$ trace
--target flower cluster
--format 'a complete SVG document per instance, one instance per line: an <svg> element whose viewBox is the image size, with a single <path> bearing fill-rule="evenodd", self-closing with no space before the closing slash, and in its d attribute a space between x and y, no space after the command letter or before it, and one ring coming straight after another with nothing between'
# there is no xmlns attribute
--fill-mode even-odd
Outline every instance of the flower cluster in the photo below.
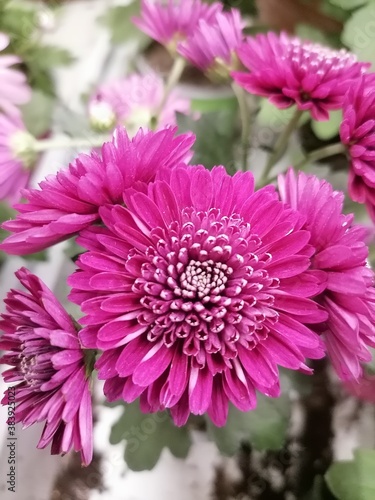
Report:
<svg viewBox="0 0 375 500"><path fill-rule="evenodd" d="M104 396L110 401L132 402L139 398L142 412L168 411L176 425L183 426L191 415L207 415L217 427L226 424L230 403L243 412L256 409L258 392L273 398L280 396L280 367L312 375L313 361L328 356L337 375L349 386L363 378L363 365L371 359L371 348L375 347L375 275L368 262L369 229L355 224L353 215L343 214L344 195L316 176L290 170L279 176L276 187L266 174L257 190L252 172L244 171L229 175L224 166L191 165L195 136L191 133L178 134L174 113L189 111L189 104L172 93L173 79L166 84L156 74L130 76L98 87L87 108L92 126L101 131L115 130L107 143L87 154L80 154L68 167L42 181L38 188L21 190L25 202L15 205L18 215L1 226L12 233L0 245L8 254L23 255L42 250L71 237L83 248L67 281L71 288L69 300L80 307L83 316L76 324L41 280L22 267L16 274L24 290L10 290L0 322L0 348L5 352L0 362L10 366L3 375L6 382L17 383L16 420L28 426L36 422L46 422L38 447L52 446L52 453L80 452L84 466L92 459L92 416L90 382L94 367L104 384ZM375 132L373 75L365 73L368 66L346 51L333 50L281 33L243 37L244 22L237 9L225 11L219 2L143 0L136 25L170 50L177 62L184 58L208 75L235 82L251 93L267 97L280 109L295 105L299 113L307 110L315 120L325 120L332 109L344 109L340 135L350 158L349 192L353 199L366 203L375 221ZM0 198L10 197L26 185L36 152L35 139L28 135L18 115L0 116ZM234 85L241 107L241 117L246 123L246 93ZM243 125L242 144L247 155L247 127ZM19 103L21 98L6 96L7 102ZM269 174L272 162L264 170Z"/></svg>

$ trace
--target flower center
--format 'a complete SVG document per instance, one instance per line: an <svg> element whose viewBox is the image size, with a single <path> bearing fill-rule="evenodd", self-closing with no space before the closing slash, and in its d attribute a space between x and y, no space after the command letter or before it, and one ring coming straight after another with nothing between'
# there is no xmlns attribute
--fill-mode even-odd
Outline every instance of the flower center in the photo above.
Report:
<svg viewBox="0 0 375 500"><path fill-rule="evenodd" d="M21 345L21 351L18 356L19 358L19 370L22 375L25 382L28 386L32 386L34 390L38 390L45 382L50 380L56 371L53 367L51 358L59 349L46 343L44 339L36 338L33 334L28 331L19 331L22 336L24 332L28 339L23 341Z"/></svg>
<svg viewBox="0 0 375 500"><path fill-rule="evenodd" d="M182 274L180 278L180 288L178 287L174 290L176 294L186 298L198 298L202 300L202 302L209 302L211 294L217 295L224 291L229 276L233 273L233 269L225 264L220 262L215 262L210 259L208 261L202 262L191 260Z"/></svg>

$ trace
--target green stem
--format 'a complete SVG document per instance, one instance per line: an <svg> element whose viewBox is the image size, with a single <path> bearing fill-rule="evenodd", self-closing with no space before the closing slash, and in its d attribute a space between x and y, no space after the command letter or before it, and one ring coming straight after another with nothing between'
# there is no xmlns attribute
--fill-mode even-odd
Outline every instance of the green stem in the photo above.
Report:
<svg viewBox="0 0 375 500"><path fill-rule="evenodd" d="M109 136L99 135L101 136L94 136L86 138L72 138L68 137L47 139L42 140L38 140L33 148L35 152L43 152L48 150L57 149L85 148L93 148L102 146L104 142L108 141L110 139Z"/></svg>
<svg viewBox="0 0 375 500"><path fill-rule="evenodd" d="M270 172L274 166L283 155L287 145L290 137L293 131L297 128L298 124L303 112L297 108L288 124L278 138L275 144L273 152L270 156L265 167L260 183L267 181Z"/></svg>
<svg viewBox="0 0 375 500"><path fill-rule="evenodd" d="M242 171L247 171L248 154L250 146L250 128L251 130L250 112L247 101L246 94L243 88L234 83L233 82L232 88L236 96L238 102L240 113L242 129L241 132L241 165Z"/></svg>
<svg viewBox="0 0 375 500"><path fill-rule="evenodd" d="M160 118L161 113L172 90L180 79L184 69L186 65L186 61L181 56L177 56L174 62L168 77L166 84L164 88L164 92L163 97L157 109L154 117L153 117L151 125L152 125L154 129L157 128Z"/></svg>
<svg viewBox="0 0 375 500"><path fill-rule="evenodd" d="M315 162L322 159L341 153L345 153L346 147L341 143L335 143L323 147L311 152L307 155L299 162L295 166L295 170L303 168L306 163Z"/></svg>

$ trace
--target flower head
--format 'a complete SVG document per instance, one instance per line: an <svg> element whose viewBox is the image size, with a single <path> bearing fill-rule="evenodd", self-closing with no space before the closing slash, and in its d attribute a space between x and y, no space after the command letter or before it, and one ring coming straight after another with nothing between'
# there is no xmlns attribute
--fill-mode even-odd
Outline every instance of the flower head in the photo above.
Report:
<svg viewBox="0 0 375 500"><path fill-rule="evenodd" d="M152 38L168 48L173 54L176 51L177 43L195 32L200 20L203 19L209 22L213 19L215 13L221 10L222 6L219 2L215 2L210 5L200 0L142 0L141 5L141 14L139 18L134 18L133 21L136 26Z"/></svg>
<svg viewBox="0 0 375 500"><path fill-rule="evenodd" d="M125 125L128 130L136 130L142 125L151 126L152 119L157 112L163 98L164 92L163 80L157 75L153 73L143 75L133 74L125 78L102 85L91 98L89 105L89 116L94 128L109 130L115 125ZM170 125L176 125L175 112L188 113L190 109L190 101L180 98L176 92L172 90L162 110L158 124L161 128Z"/></svg>
<svg viewBox="0 0 375 500"><path fill-rule="evenodd" d="M142 192L128 191L125 195L126 206L101 207L100 213L105 226L86 230L77 241L90 251L81 255L78 262L79 270L68 279L73 288L70 299L79 304L86 315L80 339L85 346L96 346L105 352L97 363L100 378L105 380L105 394L111 400L122 398L129 403L140 395L141 407L146 412L169 408L176 424L183 425L190 414L208 414L216 425L225 425L229 400L241 410L248 411L256 406L256 389L270 396L277 396L280 392L278 366L309 371L305 363L305 358L319 358L324 355L321 339L304 324L318 323L326 319L326 313L309 298L322 290L320 275L307 270L310 266L309 231L300 231L300 215L282 204L271 186L254 193L254 180L250 172L229 176L221 166L209 172L203 167L179 167L164 172Z"/></svg>
<svg viewBox="0 0 375 500"><path fill-rule="evenodd" d="M35 276L23 267L15 274L27 291L12 290L5 301L8 311L1 315L0 328L4 333L0 338L0 349L5 351L0 362L12 366L2 374L6 383L12 383L15 388L16 398L15 420L22 423L27 427L37 422L45 421L45 426L37 448L44 448L52 442L51 453L56 454L66 453L70 450L80 451L83 464L87 465L92 460L92 414L91 399L88 376L86 370L84 352L81 348L73 322L51 291ZM2 402L7 404L7 395Z"/></svg>
<svg viewBox="0 0 375 500"><path fill-rule="evenodd" d="M20 62L20 59L14 55L0 55L0 111L6 112L8 114L19 114L16 106L27 102L31 96L31 91L27 84L25 75L19 71L12 69L11 66ZM9 37L3 33L0 33L0 52L6 48L9 44Z"/></svg>
<svg viewBox="0 0 375 500"><path fill-rule="evenodd" d="M287 108L295 104L299 110L308 110L314 119L319 120L328 119L330 110L339 109L342 105L345 94L353 83L365 70L370 64L357 62L356 56L343 49L335 50L282 33L279 36L272 32L265 34L261 34L247 39L237 52L240 59L251 73L232 73L236 82L250 92L259 95L268 97L273 104L280 108Z"/></svg>
<svg viewBox="0 0 375 500"><path fill-rule="evenodd" d="M7 199L12 202L18 201L20 197L20 192L28 183L32 169L37 159L37 154L33 148L35 141L34 137L27 132L23 123L19 116L15 115L6 116L0 113L0 200Z"/></svg>
<svg viewBox="0 0 375 500"><path fill-rule="evenodd" d="M175 129L169 128L153 132L140 131L131 140L123 127L119 127L115 132L112 141L103 145L100 155L93 151L90 155L81 154L68 168L48 177L40 183L40 189L32 189L24 190L23 195L29 203L15 205L19 212L17 219L3 224L4 228L17 234L7 237L1 245L1 249L11 254L21 255L39 251L67 238L99 220L98 208L103 205L121 203L124 189L129 188L141 181L146 183L153 180L158 170L163 167L169 168L190 159L192 155L190 148L194 141L193 134L185 134L174 137Z"/></svg>
<svg viewBox="0 0 375 500"><path fill-rule="evenodd" d="M301 172L297 175L290 169L286 176L280 176L279 183L281 198L305 217L304 228L312 233L309 243L315 248L311 268L325 273L327 282L325 291L315 299L323 306L329 315L323 329L328 354L337 373L344 380L358 378L362 373L361 362L367 362L372 358L367 346L375 346L375 302L374 273L367 265L368 248L366 244L367 228L353 225L353 216L342 214L344 195L340 192L333 191L332 186L327 182Z"/></svg>
<svg viewBox="0 0 375 500"><path fill-rule="evenodd" d="M224 12L218 11L213 19L208 21L204 19L200 20L196 29L186 40L178 45L178 52L191 63L210 75L228 78L230 71L237 69L237 58L235 51L240 45L243 39L242 30L245 26L240 13L237 9L233 9L229 12Z"/></svg>
<svg viewBox="0 0 375 500"><path fill-rule="evenodd" d="M357 83L350 88L345 97L343 108L343 120L341 124L340 131L341 142L347 146L348 153L350 160L349 185L349 194L353 200L361 203L365 203L372 218L375 222L375 121L373 112L375 104L375 80L373 74L364 76Z"/></svg>

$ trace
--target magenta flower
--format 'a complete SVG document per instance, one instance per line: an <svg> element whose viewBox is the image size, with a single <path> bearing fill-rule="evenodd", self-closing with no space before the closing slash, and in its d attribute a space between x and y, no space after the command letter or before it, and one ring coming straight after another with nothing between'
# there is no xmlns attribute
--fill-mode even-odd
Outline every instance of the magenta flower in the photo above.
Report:
<svg viewBox="0 0 375 500"><path fill-rule="evenodd" d="M45 421L44 429L37 447L44 448L52 443L51 454L63 454L71 450L80 451L83 464L88 465L92 459L93 450L91 397L87 370L84 357L73 322L51 291L35 276L23 267L15 274L27 291L12 290L5 301L8 313L1 314L0 329L4 332L0 339L0 349L6 351L0 362L12 366L2 374L6 383L11 383L15 388L16 400L15 423L21 422L27 427L37 422ZM7 404L6 394L1 403Z"/></svg>
<svg viewBox="0 0 375 500"><path fill-rule="evenodd" d="M140 181L149 182L153 180L157 171L163 167L170 168L190 159L192 155L190 148L195 140L193 134L185 134L174 137L175 129L169 128L154 132L146 132L141 129L134 138L130 139L125 130L120 127L115 131L112 141L103 145L100 155L93 151L90 155L82 154L66 169L46 178L40 185L40 189L32 189L24 190L23 195L29 203L15 205L20 213L14 221L5 222L2 227L15 233L4 240L0 248L10 254L22 255L39 251L67 238L99 220L98 208L103 205L121 203L124 189L131 187Z"/></svg>
<svg viewBox="0 0 375 500"><path fill-rule="evenodd" d="M142 125L151 125L151 121L157 112L164 95L164 82L155 72L144 75L133 74L127 77L102 85L91 98L89 104L89 116L92 124L96 129L111 130L115 124L124 125L129 129L137 129ZM181 97L173 90L169 95L161 112L158 124L159 128L169 125L176 125L176 112L187 114L190 110L190 101Z"/></svg>
<svg viewBox="0 0 375 500"><path fill-rule="evenodd" d="M343 106L343 120L341 124L340 131L341 142L347 146L348 153L350 160L349 183L349 194L352 199L361 203L365 203L372 218L375 222L375 119L373 111L375 104L375 83L374 74L364 76L356 85L351 86L345 98Z"/></svg>
<svg viewBox="0 0 375 500"><path fill-rule="evenodd" d="M369 64L357 62L356 56L343 49L335 50L307 41L303 41L295 37L291 37L284 33L277 35L271 32L248 38L237 51L239 57L250 73L239 72L231 74L236 82L251 93L269 98L272 103L279 108L287 108L295 104L299 110L309 111L315 120L325 120L329 118L329 111L341 108L346 91L350 88L354 81L364 73Z"/></svg>
<svg viewBox="0 0 375 500"><path fill-rule="evenodd" d="M186 40L178 44L178 52L192 64L196 66L205 72L222 74L227 79L231 70L238 69L237 58L235 51L240 45L243 38L242 31L245 26L240 13L237 9L233 9L229 12L224 12L218 11L213 19L208 20L202 19L199 21L198 26L194 31Z"/></svg>
<svg viewBox="0 0 375 500"><path fill-rule="evenodd" d="M8 199L12 203L20 200L20 191L28 185L31 172L36 160L36 155L33 151L34 138L27 132L21 118L17 115L7 115L0 114L0 200Z"/></svg>
<svg viewBox="0 0 375 500"><path fill-rule="evenodd" d="M146 192L128 191L125 196L126 206L102 207L99 212L106 227L87 229L77 241L90 251L81 255L78 261L79 270L68 279L73 288L70 299L79 304L86 316L82 321L81 342L88 347L97 347L104 352L97 364L100 378L105 380L105 394L109 400L122 398L128 403L140 396L142 411L149 412L169 408L176 425L183 425L190 414L208 414L216 425L225 425L229 401L244 412L256 407L256 389L275 398L280 392L278 365L297 370L310 371L305 364L305 358L323 357L322 340L305 325L326 320L327 314L311 298L324 288L320 273L309 271L311 247L307 243L310 238L309 232L301 229L300 215L282 204L271 186L254 193L254 179L250 172L229 176L223 167L217 167L210 172L202 167L179 167L161 173L155 183L150 183Z"/></svg>
<svg viewBox="0 0 375 500"><path fill-rule="evenodd" d="M301 172L297 175L290 169L286 176L279 176L279 186L281 198L305 217L304 229L311 232L311 238L309 242L315 250L312 260L312 269L324 272L327 280L326 290L315 299L323 306L329 315L323 329L328 354L337 373L342 379L347 380L360 377L362 371L361 362L367 362L372 358L367 346L375 347L375 302L374 273L367 265L368 248L365 242L368 230L361 226L353 225L353 215L342 215L344 197L343 193L334 191L329 183Z"/></svg>
<svg viewBox="0 0 375 500"><path fill-rule="evenodd" d="M16 106L19 105L24 104L31 98L31 90L27 84L25 75L22 72L9 68L13 65L21 62L17 56L13 55L0 55L0 110L8 114L20 114ZM9 37L3 33L0 33L0 52L6 48L9 44Z"/></svg>
<svg viewBox="0 0 375 500"><path fill-rule="evenodd" d="M212 20L217 12L222 10L222 6L219 2L215 2L210 5L200 0L142 0L141 5L141 13L140 17L132 19L135 25L149 36L161 44L166 46L171 52L175 52L177 43L195 32L200 20L203 19L209 22Z"/></svg>

